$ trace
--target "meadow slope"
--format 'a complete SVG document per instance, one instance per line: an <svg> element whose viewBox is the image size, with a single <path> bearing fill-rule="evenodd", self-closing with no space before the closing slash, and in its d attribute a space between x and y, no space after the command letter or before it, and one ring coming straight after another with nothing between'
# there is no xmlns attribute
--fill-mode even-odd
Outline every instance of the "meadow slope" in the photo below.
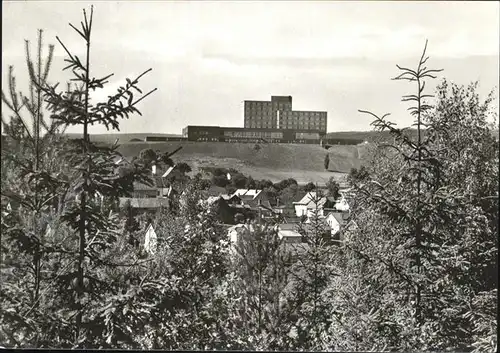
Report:
<svg viewBox="0 0 500 353"><path fill-rule="evenodd" d="M166 142L148 143L144 142L124 143L118 149L125 157L130 158L138 155L141 150L149 148L163 152L170 151L182 146L181 150L174 155L174 160L188 163L193 169L194 173L207 166L229 168L233 168L256 179L268 179L275 182L288 178L293 178L302 184L311 181L323 185L332 175L340 180L354 167L359 168L365 157L367 145L357 145L353 146L345 145L334 146L327 150L317 145L279 144L259 144L261 149L255 150L255 144L239 143L205 142L183 142ZM330 159L329 171L324 170L324 160L327 153Z"/></svg>

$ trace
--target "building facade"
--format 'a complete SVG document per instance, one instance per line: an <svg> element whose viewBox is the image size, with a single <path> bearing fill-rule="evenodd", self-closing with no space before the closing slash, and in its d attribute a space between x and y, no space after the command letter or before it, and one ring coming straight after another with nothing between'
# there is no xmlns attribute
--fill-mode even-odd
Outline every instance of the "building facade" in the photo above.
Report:
<svg viewBox="0 0 500 353"><path fill-rule="evenodd" d="M321 136L320 130L290 129L264 128L244 128L230 127L208 126L188 126L183 129L183 137L189 141L206 142L227 142L280 143L294 143L317 144Z"/></svg>
<svg viewBox="0 0 500 353"><path fill-rule="evenodd" d="M244 101L244 128L273 129L279 129L310 130L319 131L322 135L327 133L327 112L321 111L292 111L292 96L272 96L270 101Z"/></svg>

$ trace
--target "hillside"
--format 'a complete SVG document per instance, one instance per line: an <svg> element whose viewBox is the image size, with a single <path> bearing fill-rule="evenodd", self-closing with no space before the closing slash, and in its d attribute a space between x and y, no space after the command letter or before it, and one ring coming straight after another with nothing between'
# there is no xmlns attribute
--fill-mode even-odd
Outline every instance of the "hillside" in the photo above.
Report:
<svg viewBox="0 0 500 353"><path fill-rule="evenodd" d="M117 138L119 139L119 143L122 144L129 143L133 139L138 139L144 141L146 136L171 137L180 137L181 135L172 134L150 133L115 133L111 134L91 134L90 138L92 142L102 143L106 143L110 144L114 143ZM83 136L80 134L72 133L64 134L72 139L76 138L80 138Z"/></svg>
<svg viewBox="0 0 500 353"><path fill-rule="evenodd" d="M116 134L97 134L91 135L91 140L98 143L113 143L118 137L120 146L118 150L128 158L136 157L142 149L151 148L162 152L171 151L182 145L181 150L174 156L174 160L188 163L193 169L193 173L197 173L202 168L207 166L229 168L233 168L256 179L268 179L275 182L288 178L295 178L299 183L304 184L311 181L323 185L329 178L333 176L340 180L353 168L358 168L364 160L367 145L335 145L326 150L318 145L280 144L260 144L261 150L254 150L255 144L239 143L205 142L191 142L187 141L177 142L129 142L133 139L144 140L145 136L180 136L172 134L120 133ZM372 140L382 134L372 131L370 132L341 132L328 134L330 138ZM327 152L330 158L329 171L324 170L324 159ZM79 138L79 134L67 134L69 138Z"/></svg>
<svg viewBox="0 0 500 353"><path fill-rule="evenodd" d="M341 178L354 167L358 168L362 163L366 150L366 145L348 146L332 146L328 151L317 145L275 144L260 144L260 150L254 149L255 144L239 143L205 142L175 142L149 143L144 142L126 143L119 146L119 151L128 158L138 155L141 150L149 148L163 152L172 151L182 145L181 150L174 156L174 160L188 163L193 169L194 174L203 167L212 166L237 169L244 174L249 175L256 179L269 179L274 182L289 178L294 178L300 183L315 182L322 185L332 176ZM328 152L330 160L329 172L324 170L324 158Z"/></svg>
<svg viewBox="0 0 500 353"><path fill-rule="evenodd" d="M109 134L91 134L91 140L95 142L112 143L118 138L121 144L128 143L133 139L141 139L143 142L146 136L178 137L182 136L178 134L146 133L111 133ZM341 132L333 132L327 133L326 138L330 139L347 140L373 141L379 138L389 136L389 132L367 131L343 131ZM76 134L72 133L70 134L65 134L70 138L76 138L81 137L81 134Z"/></svg>
<svg viewBox="0 0 500 353"><path fill-rule="evenodd" d="M382 140L392 139L389 131L345 131L341 132L333 132L327 133L327 139L348 140L356 140L373 142L377 141ZM406 132L411 138L416 138L417 134L417 129L407 129ZM423 134L425 135L425 130L422 130Z"/></svg>

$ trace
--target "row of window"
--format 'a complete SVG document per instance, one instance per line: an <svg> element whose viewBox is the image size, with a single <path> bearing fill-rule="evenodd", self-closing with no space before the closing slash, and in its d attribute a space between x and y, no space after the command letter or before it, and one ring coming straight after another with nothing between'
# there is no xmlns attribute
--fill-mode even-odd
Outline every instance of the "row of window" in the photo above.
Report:
<svg viewBox="0 0 500 353"><path fill-rule="evenodd" d="M272 102L268 101L245 101L245 106L268 106L272 105Z"/></svg>
<svg viewBox="0 0 500 353"><path fill-rule="evenodd" d="M309 125L326 125L325 123L314 121L300 121L282 120L278 123L283 124L292 124Z"/></svg>
<svg viewBox="0 0 500 353"><path fill-rule="evenodd" d="M301 132L295 134L295 138L299 140L306 139L319 140L320 136L319 137L319 133L311 133Z"/></svg>
<svg viewBox="0 0 500 353"><path fill-rule="evenodd" d="M278 110L284 116L288 117L292 116L293 117L301 117L322 118L326 118L326 112L309 112L305 111L301 112L293 111L290 109L281 109L284 108L290 108L285 106L283 107L277 107L277 109L273 109L270 107L246 107L245 110L246 114L252 113L261 112L265 114L275 114Z"/></svg>
<svg viewBox="0 0 500 353"><path fill-rule="evenodd" d="M280 114L279 117L284 120L293 120L298 121L296 120L303 121L309 120L317 121L326 122L326 117L303 116L293 116L282 114ZM279 116L277 115L265 113L260 113L262 114L249 115L245 115L245 119L266 119L277 117Z"/></svg>
<svg viewBox="0 0 500 353"><path fill-rule="evenodd" d="M293 128L316 129L325 129L327 124L320 123L298 122L282 121L277 122L279 128ZM253 120L246 120L244 126L248 128L271 128L276 127L276 124L271 121Z"/></svg>
<svg viewBox="0 0 500 353"><path fill-rule="evenodd" d="M258 116L254 117L248 118L245 119L246 122L251 121L260 121L264 120L266 121L270 121L274 120L270 117Z"/></svg>
<svg viewBox="0 0 500 353"><path fill-rule="evenodd" d="M307 123L326 124L326 119L319 119L308 117L301 118L293 117L279 116L279 120L283 122L298 122ZM260 115L250 116L245 116L245 122L256 121L261 121L263 120L270 121L274 120L274 116L265 114Z"/></svg>
<svg viewBox="0 0 500 353"><path fill-rule="evenodd" d="M224 141L225 142L235 143L242 142L242 140L243 139L233 138L225 138ZM247 138L243 140L245 142L255 142L257 143L262 142L261 138L255 139L257 138ZM277 143L281 142L281 139L266 139L267 142L273 143Z"/></svg>
<svg viewBox="0 0 500 353"><path fill-rule="evenodd" d="M283 137L283 133L281 132L256 131L255 131L224 131L224 136L230 137L251 138L256 138L254 137L261 138L269 138L282 139Z"/></svg>
<svg viewBox="0 0 500 353"><path fill-rule="evenodd" d="M294 117L292 118L302 117L317 118L321 118L326 119L325 113L317 112L305 112L287 111L283 111L282 113L283 117L288 117L286 118Z"/></svg>
<svg viewBox="0 0 500 353"><path fill-rule="evenodd" d="M282 123L294 123L294 124L298 123L305 124L309 124L326 125L326 122L322 121L314 120L302 119L296 120L298 119L280 119L282 118L275 119L267 118L269 119L263 118L258 118L248 119L248 118L244 120L245 123L260 122L269 122L276 121Z"/></svg>
<svg viewBox="0 0 500 353"><path fill-rule="evenodd" d="M315 129L319 129L327 127L326 126L322 124L321 125L317 124L297 124L287 123L289 124L284 123L280 123L279 126L279 128L287 128L291 127L296 128Z"/></svg>
<svg viewBox="0 0 500 353"><path fill-rule="evenodd" d="M219 141L219 138L215 137L210 138L206 137L202 137L204 138L198 138L197 141L202 141L217 142Z"/></svg>

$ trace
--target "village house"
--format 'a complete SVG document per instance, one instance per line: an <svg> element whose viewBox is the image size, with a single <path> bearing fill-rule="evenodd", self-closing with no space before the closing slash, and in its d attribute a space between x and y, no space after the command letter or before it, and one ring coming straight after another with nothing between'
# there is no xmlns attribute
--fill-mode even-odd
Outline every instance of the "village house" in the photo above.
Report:
<svg viewBox="0 0 500 353"><path fill-rule="evenodd" d="M276 199L276 203L272 207L273 212L280 215L284 217L294 217L295 215L295 211L294 206L291 202L287 203L282 203L279 197L277 198ZM302 197L301 196L298 200L302 199Z"/></svg>
<svg viewBox="0 0 500 353"><path fill-rule="evenodd" d="M262 205L266 206L267 208L271 208L268 198L262 190L250 189L237 189L231 196L238 196L243 204L249 205L252 208L256 208Z"/></svg>
<svg viewBox="0 0 500 353"><path fill-rule="evenodd" d="M327 198L323 196L324 197L318 196L316 192L312 191L307 193L301 200L293 203L295 209L295 213L297 217L303 217L301 216L311 217L317 209L318 216L323 216L323 209L324 205L327 201Z"/></svg>
<svg viewBox="0 0 500 353"><path fill-rule="evenodd" d="M325 221L328 225L331 231L332 240L336 240L339 241L343 240L342 237L342 230L347 223L349 218L349 214L345 212L329 212L325 218Z"/></svg>
<svg viewBox="0 0 500 353"><path fill-rule="evenodd" d="M128 202L132 208L140 212L155 212L161 209L170 209L170 200L175 192L167 182L165 178L173 169L173 167L163 168L166 170L162 170L155 165L153 165L151 170L152 174L152 185L148 185L143 183L137 182L133 182L133 190L130 197L123 197L119 198L119 205L122 209ZM120 164L125 161L122 159L116 162L116 164ZM163 173L160 177L159 173Z"/></svg>
<svg viewBox="0 0 500 353"><path fill-rule="evenodd" d="M224 195L218 196L211 196L205 201L214 208L217 215L219 221L225 224L232 224L234 220L234 216L236 212L232 205L227 201L236 202L238 201L235 199L227 198L223 197Z"/></svg>
<svg viewBox="0 0 500 353"><path fill-rule="evenodd" d="M285 223L277 225L278 237L282 240L287 243L300 243L303 241L302 236L303 235L298 232L298 224L294 223Z"/></svg>
<svg viewBox="0 0 500 353"><path fill-rule="evenodd" d="M211 204L216 204L219 211L223 210L223 215L220 215L221 221L232 223L234 215L240 213L247 219L264 218L273 216L273 209L264 193L260 190L250 189L239 189L231 194L220 194L216 196L209 196L206 200ZM228 212L224 211L228 206L232 211L232 217L230 217Z"/></svg>
<svg viewBox="0 0 500 353"><path fill-rule="evenodd" d="M349 190L340 190L340 197L336 199L330 196L327 197L323 196L322 197L318 196L316 192L309 192L299 201L293 203L295 209L295 213L297 217L305 216L309 218L314 215L316 210L319 217L324 217L329 212L349 212L350 208L348 202Z"/></svg>
<svg viewBox="0 0 500 353"><path fill-rule="evenodd" d="M208 189L204 190L201 192L205 199L212 196L219 196L226 193L226 189L223 187L218 186L214 185L210 185L210 186Z"/></svg>
<svg viewBox="0 0 500 353"><path fill-rule="evenodd" d="M150 223L147 228L145 233L144 240L144 248L148 253L154 255L157 249L158 238L152 223Z"/></svg>
<svg viewBox="0 0 500 353"><path fill-rule="evenodd" d="M119 199L119 207L122 208L126 207L127 203L130 202L130 206L135 210L141 213L146 212L155 212L161 209L170 209L170 199L166 198L131 198L123 197Z"/></svg>

